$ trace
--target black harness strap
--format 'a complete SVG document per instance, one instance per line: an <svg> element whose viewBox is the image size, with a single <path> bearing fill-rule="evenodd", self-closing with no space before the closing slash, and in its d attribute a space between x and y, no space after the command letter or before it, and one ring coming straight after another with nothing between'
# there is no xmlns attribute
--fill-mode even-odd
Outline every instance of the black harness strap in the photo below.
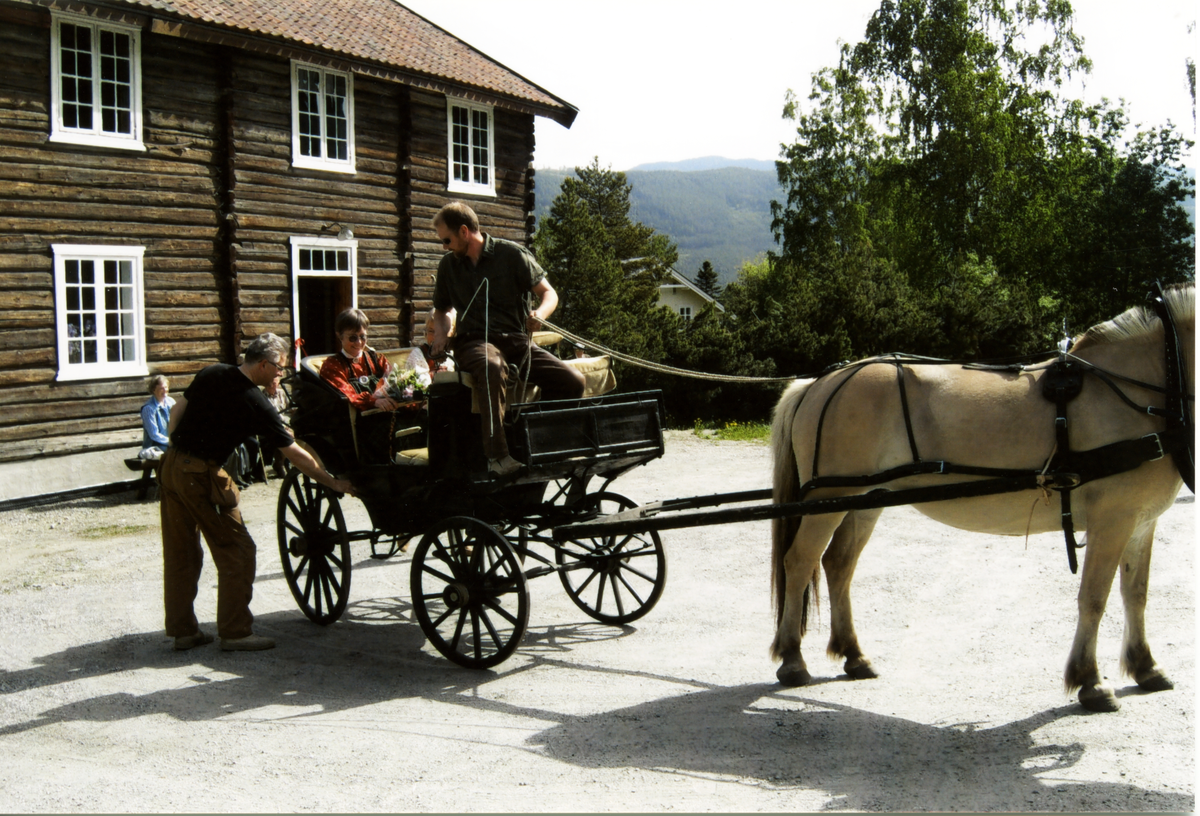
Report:
<svg viewBox="0 0 1200 816"><path fill-rule="evenodd" d="M1168 429L1190 431L1194 426L1187 394L1185 374L1179 348L1180 344L1174 320L1165 302L1165 297L1160 283L1156 282L1157 294L1151 302L1162 323L1164 333L1166 380L1166 420ZM1169 450L1183 481L1194 494L1194 434L1186 433L1183 441Z"/></svg>
<svg viewBox="0 0 1200 816"><path fill-rule="evenodd" d="M1052 364L1047 370L1042 380L1042 391L1044 397L1054 403L1056 409L1055 428L1055 451L1046 467L1046 472L1057 472L1064 469L1061 463L1069 456L1070 450L1067 415L1067 404L1081 393L1083 385L1083 369L1079 364L1064 357ZM1073 515L1071 509L1071 490L1061 489L1061 515L1069 566L1073 575L1078 568L1075 550L1079 548L1074 535Z"/></svg>
<svg viewBox="0 0 1200 816"><path fill-rule="evenodd" d="M915 439L904 379L904 368L900 359L897 355L894 360L898 385L906 431L914 463L921 463Z"/></svg>

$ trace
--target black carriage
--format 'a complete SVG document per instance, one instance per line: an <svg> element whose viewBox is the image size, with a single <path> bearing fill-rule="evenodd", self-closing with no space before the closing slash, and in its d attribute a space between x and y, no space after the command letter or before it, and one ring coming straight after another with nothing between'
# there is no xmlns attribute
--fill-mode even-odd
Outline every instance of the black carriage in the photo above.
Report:
<svg viewBox="0 0 1200 816"><path fill-rule="evenodd" d="M278 540L284 575L302 612L322 626L336 621L346 609L351 581L351 544L369 542L372 558L394 558L411 539L411 605L426 637L445 657L465 667L484 668L499 664L517 650L529 621L529 579L556 573L572 601L595 620L620 626L646 615L661 596L666 580L666 558L658 533L587 536L557 542L550 529L633 509L636 503L607 489L620 474L663 455L661 398L658 392L612 394L570 402L532 402L509 406L509 452L526 466L513 477L494 479L487 474L477 414L472 411L472 389L464 374L439 371L428 391L419 423L405 424L416 412L358 413L341 392L320 378L318 358L305 358L292 382L295 438L332 472L350 480L371 521L371 529L348 530L338 495L293 469L284 480L278 503Z"/></svg>

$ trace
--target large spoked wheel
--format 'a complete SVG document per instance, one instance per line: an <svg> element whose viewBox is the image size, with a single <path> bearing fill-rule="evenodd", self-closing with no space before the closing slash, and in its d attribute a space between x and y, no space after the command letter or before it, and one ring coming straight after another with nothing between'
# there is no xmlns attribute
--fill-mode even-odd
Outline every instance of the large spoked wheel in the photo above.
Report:
<svg viewBox="0 0 1200 816"><path fill-rule="evenodd" d="M599 536L565 541L556 548L555 562L560 566L559 578L571 600L591 617L604 623L619 625L634 621L648 613L658 601L665 586L667 571L665 554L658 532L646 532ZM581 509L586 514L597 511L603 516L637 507L636 503L624 496L609 492L600 492L584 497Z"/></svg>
<svg viewBox="0 0 1200 816"><path fill-rule="evenodd" d="M346 608L350 588L351 566L350 547L344 518L337 496L296 469L292 469L283 480L278 507L278 543L284 575L297 604L307 617L318 624L327 625L337 620Z"/></svg>
<svg viewBox="0 0 1200 816"><path fill-rule="evenodd" d="M441 521L423 536L413 555L411 571L411 597L420 625L427 638L440 653L457 664L470 668L489 668L502 662L514 652L522 640L528 624L529 600L526 579L509 542L486 523L468 517L452 517Z"/></svg>

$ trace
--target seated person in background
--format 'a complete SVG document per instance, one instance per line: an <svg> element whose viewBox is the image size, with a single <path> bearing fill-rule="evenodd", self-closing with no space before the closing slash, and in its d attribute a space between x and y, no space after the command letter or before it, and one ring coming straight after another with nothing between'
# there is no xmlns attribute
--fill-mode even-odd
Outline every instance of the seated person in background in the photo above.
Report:
<svg viewBox="0 0 1200 816"><path fill-rule="evenodd" d="M138 454L140 459L158 460L169 446L168 430L171 407L175 404L175 400L168 396L169 382L165 376L157 375L149 379L149 392L152 396L143 406L140 412L143 429L142 451Z"/></svg>
<svg viewBox="0 0 1200 816"><path fill-rule="evenodd" d="M283 370L276 370L276 376L262 389L267 399L277 411L285 426L290 426L291 404L287 394L281 386ZM285 476L287 471L287 460L279 449L274 449L272 453L267 453L272 450L268 447L262 447L264 454L264 466L270 458L270 464L277 477L281 478ZM259 445L263 446L263 438L259 437Z"/></svg>
<svg viewBox="0 0 1200 816"><path fill-rule="evenodd" d="M435 310L430 310L427 316L424 329L425 341L419 346L419 350L428 368L431 377L439 371L455 371L454 360L443 350L441 354L435 355L432 350L435 333L434 323L435 319ZM450 338L454 336L454 315L451 311L451 327L449 333ZM410 358L414 357L416 352Z"/></svg>
<svg viewBox="0 0 1200 816"><path fill-rule="evenodd" d="M346 309L335 318L335 332L340 344L340 350L326 358L320 370L320 376L347 396L352 406L361 413L374 409L390 413L396 410L398 403L385 396L376 396L377 386L387 373L388 363L387 358L367 346L367 332L370 325L369 318L359 309ZM361 415L356 425L360 460L364 463L387 463L391 436L392 416L372 416L367 423Z"/></svg>

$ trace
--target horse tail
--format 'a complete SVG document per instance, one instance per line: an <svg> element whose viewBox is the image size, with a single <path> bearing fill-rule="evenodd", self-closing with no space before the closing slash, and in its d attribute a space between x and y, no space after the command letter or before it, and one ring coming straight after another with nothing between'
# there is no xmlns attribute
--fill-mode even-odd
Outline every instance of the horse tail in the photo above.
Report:
<svg viewBox="0 0 1200 816"><path fill-rule="evenodd" d="M774 410L771 431L771 444L774 464L773 481L773 502L780 504L799 500L800 484L792 437L792 426L804 395L815 379L794 381L784 392ZM802 516L772 519L772 552L771 569L772 601L778 625L782 618L786 586L786 577L782 562L798 531ZM809 589L815 584L815 580L806 587L801 622L801 634L806 630Z"/></svg>

